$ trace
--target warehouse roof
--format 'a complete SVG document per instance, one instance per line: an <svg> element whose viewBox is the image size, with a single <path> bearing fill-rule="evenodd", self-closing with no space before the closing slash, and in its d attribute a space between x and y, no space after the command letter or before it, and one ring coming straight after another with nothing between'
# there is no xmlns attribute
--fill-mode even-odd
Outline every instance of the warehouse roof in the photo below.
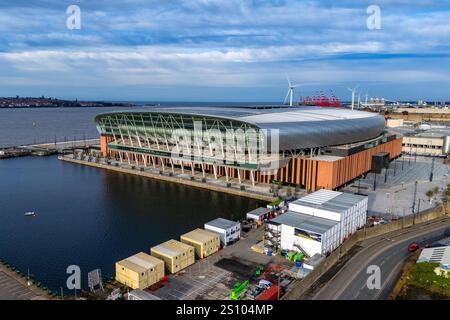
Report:
<svg viewBox="0 0 450 320"><path fill-rule="evenodd" d="M327 231L332 228L340 222L332 220L304 214L292 211L289 211L271 220L270 223L281 224L290 226L295 228L314 233L323 234Z"/></svg>
<svg viewBox="0 0 450 320"><path fill-rule="evenodd" d="M228 229L240 224L239 222L229 220L221 218L218 218L209 222L205 223L205 227L207 225L222 229Z"/></svg>
<svg viewBox="0 0 450 320"><path fill-rule="evenodd" d="M328 108L308 106L297 107L275 106L262 108L258 106L234 106L226 107L212 106L168 107L150 107L140 108L119 112L101 114L96 117L99 131L101 132L102 123L110 123L105 118L119 114L121 118L134 114L136 117L130 117L129 123L133 123L137 118L137 125L142 125L146 116L150 114L160 114L164 116L177 116L184 115L187 120L199 117L238 122L246 124L269 131L273 129L279 130L279 147L283 150L290 150L314 147L333 146L368 140L381 135L385 126L384 117L379 114L341 108Z"/></svg>
<svg viewBox="0 0 450 320"><path fill-rule="evenodd" d="M417 261L418 263L421 262L427 262L438 263L447 265L450 264L450 246L442 246L444 247L427 248L423 249Z"/></svg>
<svg viewBox="0 0 450 320"><path fill-rule="evenodd" d="M346 193L322 189L318 191L294 201L291 203L313 208L317 208L339 213L344 211L350 208L359 203L367 198L366 196L358 195L350 193Z"/></svg>
<svg viewBox="0 0 450 320"><path fill-rule="evenodd" d="M142 252L139 253L122 260L118 262L117 263L124 267L125 267L136 272L143 272L149 269L153 268L158 264L163 263L161 260Z"/></svg>
<svg viewBox="0 0 450 320"><path fill-rule="evenodd" d="M214 232L201 229L200 230L199 228L185 234L181 235L182 238L184 238L200 242L205 242L211 240L212 237L219 237L219 234Z"/></svg>

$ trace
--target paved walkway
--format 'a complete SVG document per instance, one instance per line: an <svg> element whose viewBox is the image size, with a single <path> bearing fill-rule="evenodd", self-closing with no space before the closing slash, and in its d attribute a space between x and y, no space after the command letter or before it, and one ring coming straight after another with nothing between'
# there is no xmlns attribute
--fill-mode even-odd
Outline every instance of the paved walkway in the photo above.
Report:
<svg viewBox="0 0 450 320"><path fill-rule="evenodd" d="M0 300L46 300L48 299L45 294L40 292L40 290L35 287L28 287L26 284L24 279L20 278L13 272L0 265Z"/></svg>
<svg viewBox="0 0 450 320"><path fill-rule="evenodd" d="M425 193L433 188L438 187L442 192L450 182L450 165L444 165L442 159L435 158L433 174L433 182L429 181L432 158L418 157L416 161L412 157L411 164L406 156L402 169L402 161L398 160L390 165L388 170L387 183L384 182L385 171L377 175L377 189L373 191L374 179L374 173L369 173L365 179L361 179L361 187L360 192L369 195L369 214L385 216L389 216L394 215L398 217L406 216L412 214L412 207L414 195L414 187L415 181L418 181L416 204L416 212L417 210L417 204L420 200L420 211L435 207L440 200L438 195L437 199L432 199L431 203ZM350 186L344 189L351 192L356 192L359 182L357 181ZM394 177L394 165L396 173Z"/></svg>

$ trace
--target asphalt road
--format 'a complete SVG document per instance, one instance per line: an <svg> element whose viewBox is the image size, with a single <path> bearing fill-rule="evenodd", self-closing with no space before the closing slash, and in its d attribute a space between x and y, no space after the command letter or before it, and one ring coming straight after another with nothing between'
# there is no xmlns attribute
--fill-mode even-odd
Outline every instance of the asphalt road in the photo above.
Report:
<svg viewBox="0 0 450 320"><path fill-rule="evenodd" d="M314 292L310 298L317 300L368 300L387 299L400 276L405 263L411 254L407 250L408 245L413 242L417 242L423 244L432 242L443 237L444 230L450 227L450 219L446 219L435 221L401 230L365 241L361 244L362 248L334 275L332 279ZM367 281L370 275L367 271L367 268L372 265L377 265L381 271L381 289L369 289L367 285Z"/></svg>

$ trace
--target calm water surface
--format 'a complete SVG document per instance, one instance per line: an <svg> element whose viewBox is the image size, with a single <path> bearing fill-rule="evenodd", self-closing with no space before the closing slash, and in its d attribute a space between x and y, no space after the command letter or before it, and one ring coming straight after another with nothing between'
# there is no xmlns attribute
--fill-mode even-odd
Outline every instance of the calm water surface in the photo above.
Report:
<svg viewBox="0 0 450 320"><path fill-rule="evenodd" d="M87 272L95 268L101 268L105 278L114 275L114 262L140 251L148 252L150 247L171 238L179 239L179 235L194 228L203 226L204 222L219 217L238 219L262 203L258 201L169 183L62 162L53 157L30 157L0 160L0 257L25 272L29 269L33 277L55 291L66 284L66 267L73 264L80 266L83 273L83 285L87 286ZM26 211L34 211L38 214L34 217L23 216Z"/></svg>

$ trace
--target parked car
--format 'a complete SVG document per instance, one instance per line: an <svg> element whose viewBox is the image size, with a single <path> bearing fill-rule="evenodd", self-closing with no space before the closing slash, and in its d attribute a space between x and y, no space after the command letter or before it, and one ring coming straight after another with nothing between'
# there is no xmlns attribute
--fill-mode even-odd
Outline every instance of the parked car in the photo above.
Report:
<svg viewBox="0 0 450 320"><path fill-rule="evenodd" d="M262 289L266 290L272 286L272 283L270 281L263 279L262 278L259 282L259 287L264 288Z"/></svg>
<svg viewBox="0 0 450 320"><path fill-rule="evenodd" d="M417 243L413 243L408 246L408 251L410 252L414 252L418 250L420 248L418 244Z"/></svg>

